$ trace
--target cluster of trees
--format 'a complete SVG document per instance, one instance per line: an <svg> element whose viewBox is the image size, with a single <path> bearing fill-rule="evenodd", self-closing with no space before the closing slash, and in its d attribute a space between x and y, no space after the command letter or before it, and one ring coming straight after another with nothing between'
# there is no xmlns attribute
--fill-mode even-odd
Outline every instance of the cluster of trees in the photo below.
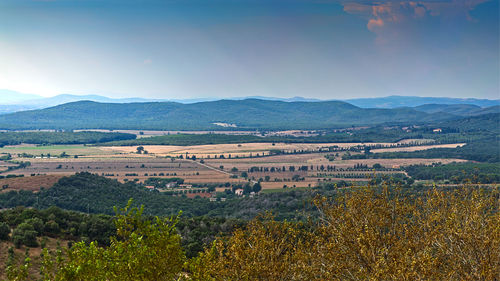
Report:
<svg viewBox="0 0 500 281"><path fill-rule="evenodd" d="M230 236L218 238L193 258L185 257L180 236L176 228L179 224L179 217L155 218L144 217L142 209L127 207L119 211L115 219L116 233L111 239L109 246L103 247L95 243L78 243L65 251L65 255L44 250L41 275L43 280L366 280L370 279L381 280L496 280L500 274L500 239L498 203L498 190L463 188L451 191L430 190L414 197L387 186L383 188L372 188L362 187L341 193L334 197L319 197L314 200L314 205L319 211L319 219L300 221L279 221L269 214L258 217L242 228L236 228ZM30 265L28 261L22 268Z"/></svg>
<svg viewBox="0 0 500 281"><path fill-rule="evenodd" d="M68 211L55 207L42 210L20 207L11 209L0 212L0 241L11 241L18 249L22 246L46 248L46 237L76 242L83 241L87 243L94 241L100 246L110 246L110 237L117 235L114 223L115 218L111 216L102 214L84 214L80 212ZM183 216L180 217L176 226L177 231L182 237L181 244L187 257L192 258L200 252L217 237L230 234L234 230L245 225L246 221L235 219L228 219L220 217L209 217L205 216L188 218Z"/></svg>
<svg viewBox="0 0 500 281"><path fill-rule="evenodd" d="M199 145L209 144L236 143L259 142L264 138L253 135L238 135L216 134L168 134L170 135L159 136L147 138L142 138L133 140L117 141L110 144L114 145L131 146L154 145L178 145L182 146Z"/></svg>
<svg viewBox="0 0 500 281"><path fill-rule="evenodd" d="M0 240L11 240L18 249L23 245L30 247L35 247L39 246L40 237L44 236L55 237L67 240L73 240L96 241L101 245L109 245L109 237L115 234L115 230L112 224L112 217L107 215L93 215L89 216L79 212L70 211L66 211L56 207L51 207L45 210L41 210L19 206L12 209L5 210L0 213ZM44 247L42 239L41 247ZM11 235L9 239L9 232Z"/></svg>
<svg viewBox="0 0 500 281"><path fill-rule="evenodd" d="M453 163L444 165L440 163L435 163L429 166L423 165L411 165L403 168L409 175L415 179L422 180L445 181L449 181L456 184L468 182L477 183L482 183L487 184L500 182L500 169L498 163Z"/></svg>
<svg viewBox="0 0 500 281"><path fill-rule="evenodd" d="M314 208L310 208L307 203L317 194L315 192L295 191L277 194L276 193L264 194L254 198L229 198L225 201L215 203L203 198L195 198L173 197L169 194L151 191L134 182L121 183L115 180L88 173L79 173L72 176L63 178L51 188L42 190L37 193L22 190L0 193L0 208L13 208L17 206L35 207L41 209L56 206L60 208L87 213L102 213L110 215L114 214L112 206L126 204L130 198L134 198L134 205L145 205L145 214L166 216L176 214L183 209L183 215L187 217L203 216L251 219L259 213L266 211L276 212L280 218L295 218L303 215L295 211L299 209L314 213ZM241 188L250 192L258 190L260 185L252 185L236 185L232 188Z"/></svg>
<svg viewBox="0 0 500 281"><path fill-rule="evenodd" d="M9 161L10 163L15 164L17 165L15 166L8 166L6 171L5 172L11 171L19 169L22 169L31 166L31 162L27 161Z"/></svg>
<svg viewBox="0 0 500 281"><path fill-rule="evenodd" d="M232 192L234 193L236 190L241 189L243 190L243 194L249 194L252 192L259 193L262 189L260 182L258 182L253 184L247 183L243 185L241 184L237 184L232 186Z"/></svg>
<svg viewBox="0 0 500 281"><path fill-rule="evenodd" d="M177 184L182 184L184 183L184 179L175 177L171 178L162 178L150 177L144 181L144 185L154 186L156 188L165 188L167 184L174 182Z"/></svg>
<svg viewBox="0 0 500 281"><path fill-rule="evenodd" d="M375 126L367 129L351 130L344 129L340 130L326 130L325 133L315 136L302 137L288 136L267 136L245 135L207 134L173 134L169 135L123 141L118 141L109 143L115 145L131 146L152 145L177 145L186 146L193 145L216 144L235 143L233 144L258 142L265 143L324 143L347 142L353 143L362 142L391 142L395 143L401 140L408 139L435 139L437 143L467 142L478 137L475 132L465 131L461 133L459 128L450 128L440 135L433 134L432 129L442 124L437 124L430 126L424 126L417 128L413 128L411 133L401 130L400 125L393 128L387 128L383 126ZM299 150L293 151L287 151L279 149L274 149L270 151L270 155L277 155L291 153L300 153L303 152ZM339 151L344 149L332 146L328 151ZM417 142L404 144L400 143L399 146L408 146L417 145ZM482 126L481 123L475 128L492 127L487 124ZM490 134L488 131L481 130L481 135ZM354 149L360 151L364 149L364 145ZM451 126L451 123L446 123L445 126ZM380 146L375 146L372 148L383 148Z"/></svg>
<svg viewBox="0 0 500 281"><path fill-rule="evenodd" d="M322 180L327 180L328 177L339 178L367 178L365 179L373 178L374 174L372 173L318 173L317 172L316 177L321 178L326 178ZM390 174L393 175L395 174Z"/></svg>
<svg viewBox="0 0 500 281"><path fill-rule="evenodd" d="M467 144L461 147L453 148L435 148L426 150L407 152L387 152L381 153L359 154L345 154L343 157L344 160L351 159L384 159L407 158L453 158L471 160L482 162L496 163L500 162L500 147L498 144L500 141L499 137L488 139L484 139Z"/></svg>
<svg viewBox="0 0 500 281"><path fill-rule="evenodd" d="M108 142L113 141L131 140L136 138L136 136L132 134L120 133L109 133L85 131L83 132L0 132L0 147L7 145L16 145L24 143L45 145L60 144L91 144Z"/></svg>
<svg viewBox="0 0 500 281"><path fill-rule="evenodd" d="M369 171L373 169L386 171L395 169L384 168L383 166L376 162L370 169L367 164L357 163L351 167L343 168L339 168L334 165L313 165L289 166L275 167L253 166L248 168L246 174L251 173L265 172L266 173L273 173L303 171L305 172L310 171L363 171ZM238 172L238 168L232 168L230 172Z"/></svg>
<svg viewBox="0 0 500 281"><path fill-rule="evenodd" d="M277 143L281 142L288 143L322 143L345 142L396 142L403 139L420 138L436 138L436 134L432 134L432 129L428 128L424 134L420 133L407 133L398 129L384 130L380 127L376 127L362 130L353 131L352 135L345 132L330 132L321 135L305 137L283 136L269 136L245 135L211 134L172 134L147 138L143 138L121 141L116 141L105 144L108 145L133 146L154 145L173 145L186 146L195 145L218 144L261 143ZM269 151L271 155L307 153L312 151L297 150L293 151L278 149L273 149ZM341 151L345 149L336 146L328 147L328 151ZM418 144L418 143L401 143L397 146L410 146ZM361 151L365 146L360 146L352 150ZM381 148L386 146L379 145L372 148ZM447 140L442 136L437 137L443 140Z"/></svg>

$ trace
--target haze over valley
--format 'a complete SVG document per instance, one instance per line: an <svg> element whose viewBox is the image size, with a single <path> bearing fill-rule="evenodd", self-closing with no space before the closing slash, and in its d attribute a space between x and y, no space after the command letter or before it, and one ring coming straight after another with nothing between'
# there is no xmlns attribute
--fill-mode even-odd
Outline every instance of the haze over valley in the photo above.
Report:
<svg viewBox="0 0 500 281"><path fill-rule="evenodd" d="M500 275L500 45L499 0L438 1L310 0L220 0L216 1L54 0L0 0L0 280L167 280L272 280L497 280Z"/></svg>

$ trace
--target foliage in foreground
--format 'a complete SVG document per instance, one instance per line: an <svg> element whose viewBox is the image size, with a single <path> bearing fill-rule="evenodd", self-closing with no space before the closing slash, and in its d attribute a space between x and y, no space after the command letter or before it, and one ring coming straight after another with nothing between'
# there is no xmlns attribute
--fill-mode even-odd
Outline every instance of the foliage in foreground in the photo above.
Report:
<svg viewBox="0 0 500 281"><path fill-rule="evenodd" d="M236 230L230 238L219 238L199 256L190 260L186 259L180 245L180 237L175 231L176 218L148 220L141 216L142 210L125 208L117 217L117 237L112 238L112 245L106 248L91 244L79 243L58 257L51 257L46 251L43 271L45 280L267 280L495 280L500 274L500 231L499 194L498 189L487 189L463 188L452 191L431 190L420 196L404 195L395 189L363 187L355 189L333 199L319 197L314 201L320 212L320 219L305 222L275 221L270 214L255 219L244 228Z"/></svg>
<svg viewBox="0 0 500 281"><path fill-rule="evenodd" d="M99 247L97 243L92 242L88 245L83 242L78 243L68 250L66 260L62 261L60 256L54 261L49 255L47 250L44 251L45 258L42 270L43 275L46 280L172 280L181 272L185 258L181 245L181 238L176 229L177 217L167 218L156 218L152 220L147 220L142 217L142 209L130 208L131 202L125 208L117 212L117 218L115 222L117 230L117 237L111 237L111 243L109 247Z"/></svg>
<svg viewBox="0 0 500 281"><path fill-rule="evenodd" d="M246 230L239 230L227 241L219 240L190 264L190 271L194 280L384 280L494 280L500 275L500 216L498 212L498 192L465 189L447 193L434 190L419 198L404 197L385 189L380 192L368 189L362 189L342 196L331 202L324 198L317 198L316 203L321 212L321 223L306 225L270 220L254 220Z"/></svg>

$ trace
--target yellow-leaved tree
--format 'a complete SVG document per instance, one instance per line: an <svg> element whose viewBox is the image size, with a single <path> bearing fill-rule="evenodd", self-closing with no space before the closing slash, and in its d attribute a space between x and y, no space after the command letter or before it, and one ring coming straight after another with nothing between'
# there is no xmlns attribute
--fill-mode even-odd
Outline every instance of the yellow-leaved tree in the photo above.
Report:
<svg viewBox="0 0 500 281"><path fill-rule="evenodd" d="M315 202L320 214L317 224L305 225L301 223L277 222L271 219L254 221L244 230L238 230L228 239L219 239L189 264L189 279L194 280L478 280L498 280L500 273L500 227L499 194L497 189L490 190L467 188L446 192L435 189L417 197L385 188L381 189L362 187L339 195L335 199L317 198Z"/></svg>

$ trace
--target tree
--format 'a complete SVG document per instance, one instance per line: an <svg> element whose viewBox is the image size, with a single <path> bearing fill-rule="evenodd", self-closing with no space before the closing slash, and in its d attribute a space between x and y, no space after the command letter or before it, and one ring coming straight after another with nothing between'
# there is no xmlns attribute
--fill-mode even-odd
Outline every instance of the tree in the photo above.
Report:
<svg viewBox="0 0 500 281"><path fill-rule="evenodd" d="M4 222L0 222L0 240L7 240L9 239L9 235L11 231L10 227Z"/></svg>
<svg viewBox="0 0 500 281"><path fill-rule="evenodd" d="M247 183L243 188L243 192L244 194L248 194L252 192L253 188L251 187L249 183Z"/></svg>
<svg viewBox="0 0 500 281"><path fill-rule="evenodd" d="M67 252L67 259L57 265L54 261L58 257L45 256L44 262L45 274L52 280L173 280L179 277L185 258L180 242L180 237L175 227L178 221L178 216L169 218L162 218L156 217L151 220L142 217L143 208L131 208L132 201L124 208L116 211L116 223L117 235L111 238L111 244L108 248L99 247L97 243L93 242L88 245L84 242L77 243Z"/></svg>
<svg viewBox="0 0 500 281"><path fill-rule="evenodd" d="M43 229L44 223L43 225L43 220L37 217L29 219L28 219L24 221L24 222L29 224L33 226L34 229L37 233L37 235L41 235L43 233Z"/></svg>
<svg viewBox="0 0 500 281"><path fill-rule="evenodd" d="M417 198L389 188L373 188L361 187L337 197L333 202L331 198L316 198L315 204L319 210L319 220L305 223L288 221L278 222L269 215L255 219L244 228L236 230L230 238L217 240L188 265L189 280L383 280L496 280L500 274L500 237L498 205L498 190L483 190L464 188L449 192L431 190Z"/></svg>
<svg viewBox="0 0 500 281"><path fill-rule="evenodd" d="M23 223L19 224L14 230L12 234L12 238L14 243L17 248L20 248L23 244L29 247L36 247L38 246L37 237L37 232L31 224L23 222Z"/></svg>
<svg viewBox="0 0 500 281"><path fill-rule="evenodd" d="M137 154L142 154L144 150L144 147L143 146L139 146L138 148L137 146Z"/></svg>
<svg viewBox="0 0 500 281"><path fill-rule="evenodd" d="M370 149L371 151L371 147L367 146L365 146L364 149L364 153L366 154L370 154L371 153Z"/></svg>
<svg viewBox="0 0 500 281"><path fill-rule="evenodd" d="M60 228L58 223L53 220L49 220L51 221L46 222L44 226L44 231L50 236L54 236L60 232Z"/></svg>
<svg viewBox="0 0 500 281"><path fill-rule="evenodd" d="M252 190L253 188L253 192L257 193L260 192L262 188L260 183L256 183L255 185L254 183Z"/></svg>

